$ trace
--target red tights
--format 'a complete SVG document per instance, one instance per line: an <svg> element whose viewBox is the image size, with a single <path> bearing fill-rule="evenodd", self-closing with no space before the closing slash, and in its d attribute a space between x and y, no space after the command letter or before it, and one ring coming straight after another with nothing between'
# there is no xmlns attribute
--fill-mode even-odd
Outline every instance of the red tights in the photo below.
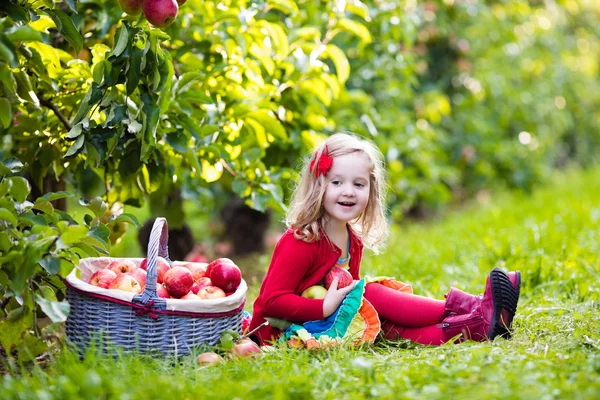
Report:
<svg viewBox="0 0 600 400"><path fill-rule="evenodd" d="M399 338L408 339L423 344L439 345L445 342L442 329L435 326L442 321L444 311L445 301L402 292L389 288L378 283L370 283L366 285L364 296L373 306L382 320L382 333L386 339L394 340Z"/></svg>

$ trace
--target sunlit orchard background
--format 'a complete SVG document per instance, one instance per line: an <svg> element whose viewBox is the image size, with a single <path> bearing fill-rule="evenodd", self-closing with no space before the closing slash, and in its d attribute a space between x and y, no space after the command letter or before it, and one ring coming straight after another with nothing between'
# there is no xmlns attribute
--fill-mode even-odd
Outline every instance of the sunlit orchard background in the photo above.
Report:
<svg viewBox="0 0 600 400"><path fill-rule="evenodd" d="M271 214L265 250L240 263L246 276L257 286L268 260L268 249L277 236L299 165L314 144L335 131L351 131L375 141L387 159L389 219L394 223L441 214L472 199L485 203L497 190L514 189L528 193L541 183L552 184L553 171L594 165L600 145L600 4L592 0L536 1L302 1L186 1L173 24L163 30L151 27L144 19L125 16L116 1L76 0L9 0L0 4L0 131L2 135L0 201L0 306L0 344L25 360L47 351L37 319L46 316L60 325L64 309L62 279L82 257L104 255L141 257L137 226L153 216L166 216L172 229L189 227L208 258L235 253L223 222L226 205L240 202L253 209Z"/></svg>

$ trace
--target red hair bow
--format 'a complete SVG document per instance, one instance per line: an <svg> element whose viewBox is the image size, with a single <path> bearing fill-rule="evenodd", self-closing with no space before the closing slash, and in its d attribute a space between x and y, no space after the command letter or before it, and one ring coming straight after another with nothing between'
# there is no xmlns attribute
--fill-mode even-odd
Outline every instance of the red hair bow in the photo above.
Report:
<svg viewBox="0 0 600 400"><path fill-rule="evenodd" d="M316 153L313 159L310 164L310 168L309 169L311 173L314 173L317 179L321 173L324 177L331 167L333 159L329 155L328 147L326 144L325 147L317 161L317 157Z"/></svg>

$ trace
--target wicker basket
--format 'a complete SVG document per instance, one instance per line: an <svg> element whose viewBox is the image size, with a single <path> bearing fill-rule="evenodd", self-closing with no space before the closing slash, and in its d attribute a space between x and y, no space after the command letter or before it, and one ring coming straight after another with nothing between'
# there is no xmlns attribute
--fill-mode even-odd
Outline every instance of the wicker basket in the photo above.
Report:
<svg viewBox="0 0 600 400"><path fill-rule="evenodd" d="M247 286L243 280L235 293L222 299L196 300L164 299L157 296L156 290L157 268L157 257L161 256L169 261L167 243L168 238L167 225L165 218L157 218L151 232L148 249L147 280L145 290L140 295L116 290L103 289L86 283L93 270L105 267L110 258L83 259L80 264L66 279L67 299L70 305L70 311L66 323L66 331L69 342L82 354L93 344L101 347L104 352L113 352L117 347L127 352L138 351L142 353L157 352L165 356L182 356L188 354L193 348L204 344L213 345L217 343L223 331L229 329L241 332L242 316ZM138 265L144 259L129 259Z"/></svg>

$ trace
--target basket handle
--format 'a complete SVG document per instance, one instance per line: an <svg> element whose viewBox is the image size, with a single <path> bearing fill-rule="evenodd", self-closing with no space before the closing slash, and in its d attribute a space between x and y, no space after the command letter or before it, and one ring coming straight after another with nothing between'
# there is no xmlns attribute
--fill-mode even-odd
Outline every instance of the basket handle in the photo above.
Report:
<svg viewBox="0 0 600 400"><path fill-rule="evenodd" d="M171 262L168 256L168 225L166 219L163 217L159 217L155 219L150 236L149 240L147 256L147 277L145 290L139 295L135 296L135 299L145 304L154 299L160 299L157 294L156 288L157 282L157 270L158 256L165 258L170 264Z"/></svg>

